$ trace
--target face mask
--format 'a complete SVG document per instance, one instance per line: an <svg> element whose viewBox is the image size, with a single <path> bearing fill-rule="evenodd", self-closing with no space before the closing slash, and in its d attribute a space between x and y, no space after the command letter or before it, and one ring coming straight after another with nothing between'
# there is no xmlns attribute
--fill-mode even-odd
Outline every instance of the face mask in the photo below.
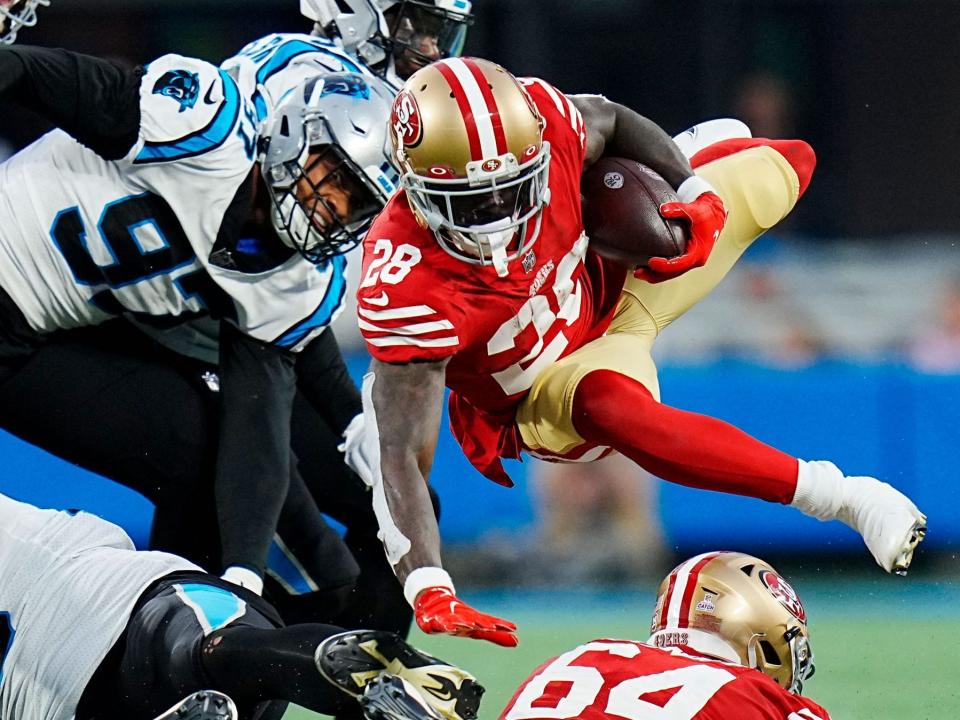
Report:
<svg viewBox="0 0 960 720"><path fill-rule="evenodd" d="M282 198L279 203L273 203L271 215L274 228L279 238L284 244L293 249L300 247L308 250L318 243L318 239L312 231L312 225L293 194L289 193Z"/></svg>
<svg viewBox="0 0 960 720"><path fill-rule="evenodd" d="M451 235L459 236L461 249L485 260L492 264L499 277L506 277L508 273L507 249L516 234L516 227L511 227L513 221L511 217L507 217L486 224L469 226L464 232L451 233Z"/></svg>

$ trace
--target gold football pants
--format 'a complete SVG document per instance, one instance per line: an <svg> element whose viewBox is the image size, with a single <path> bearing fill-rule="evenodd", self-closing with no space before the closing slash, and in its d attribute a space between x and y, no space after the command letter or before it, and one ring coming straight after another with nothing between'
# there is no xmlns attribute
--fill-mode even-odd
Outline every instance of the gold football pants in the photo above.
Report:
<svg viewBox="0 0 960 720"><path fill-rule="evenodd" d="M755 239L785 217L795 205L799 195L799 181L795 170L781 154L767 146L757 146L720 158L697 169L696 173L710 182L724 201L728 214L727 221L706 264L665 282L653 284L628 276L613 320L605 335L591 342L546 368L537 376L529 393L517 410L517 422L525 445L537 454L562 455L570 453L585 442L575 430L572 420L573 395L581 379L593 370L612 370L641 382L659 401L657 370L651 355L652 346L660 331L711 292Z"/></svg>

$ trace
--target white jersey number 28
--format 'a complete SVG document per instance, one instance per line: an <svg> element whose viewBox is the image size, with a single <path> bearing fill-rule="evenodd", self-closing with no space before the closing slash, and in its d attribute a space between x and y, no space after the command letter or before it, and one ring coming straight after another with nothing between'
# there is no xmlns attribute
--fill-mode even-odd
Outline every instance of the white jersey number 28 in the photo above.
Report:
<svg viewBox="0 0 960 720"><path fill-rule="evenodd" d="M408 244L399 244L394 251L393 243L389 240L383 239L377 239L373 251L374 258L370 263L362 281L360 287L368 287L374 285L378 281L389 284L396 284L400 282L409 274L413 267L421 261L422 257L421 251L415 246Z"/></svg>

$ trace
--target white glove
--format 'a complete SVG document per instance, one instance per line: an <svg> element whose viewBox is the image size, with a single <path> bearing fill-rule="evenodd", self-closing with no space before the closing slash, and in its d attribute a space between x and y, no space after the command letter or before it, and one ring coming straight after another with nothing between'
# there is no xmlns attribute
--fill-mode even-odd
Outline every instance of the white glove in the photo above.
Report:
<svg viewBox="0 0 960 720"><path fill-rule="evenodd" d="M376 468L379 464L379 440L376 433L367 432L364 421L364 416L362 412L353 418L343 434L344 441L338 446L338 450L345 454L345 461L350 468L354 470L367 486L372 488L376 483Z"/></svg>

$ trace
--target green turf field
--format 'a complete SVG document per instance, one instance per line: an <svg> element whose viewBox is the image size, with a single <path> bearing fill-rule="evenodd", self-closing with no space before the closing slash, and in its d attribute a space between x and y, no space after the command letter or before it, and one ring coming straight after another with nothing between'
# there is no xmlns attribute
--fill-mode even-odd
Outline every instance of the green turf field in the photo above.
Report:
<svg viewBox="0 0 960 720"><path fill-rule="evenodd" d="M876 580L852 582L796 579L796 585L807 607L818 674L808 683L806 694L824 706L834 719L865 720L910 720L960 718L960 584L953 582L899 582L898 578L880 577ZM634 592L599 593L571 592L464 593L464 597L484 610L509 617L520 625L521 647L504 650L486 643L452 638L427 637L417 631L412 637L414 644L474 672L487 688L481 720L495 720L519 683L541 662L584 641L600 637L645 639L653 603L653 589L639 589ZM310 713L294 709L284 720L306 720Z"/></svg>

